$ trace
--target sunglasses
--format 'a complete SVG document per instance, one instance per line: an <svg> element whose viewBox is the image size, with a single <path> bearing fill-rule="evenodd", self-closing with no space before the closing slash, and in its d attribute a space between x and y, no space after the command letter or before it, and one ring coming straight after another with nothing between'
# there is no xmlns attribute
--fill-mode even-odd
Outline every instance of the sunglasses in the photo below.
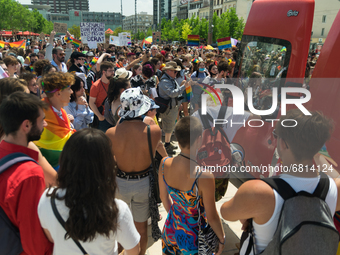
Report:
<svg viewBox="0 0 340 255"><path fill-rule="evenodd" d="M281 138L284 142L288 150L288 148L289 148L285 140L278 135L277 134L275 131L275 128L272 132L274 139L276 139Z"/></svg>

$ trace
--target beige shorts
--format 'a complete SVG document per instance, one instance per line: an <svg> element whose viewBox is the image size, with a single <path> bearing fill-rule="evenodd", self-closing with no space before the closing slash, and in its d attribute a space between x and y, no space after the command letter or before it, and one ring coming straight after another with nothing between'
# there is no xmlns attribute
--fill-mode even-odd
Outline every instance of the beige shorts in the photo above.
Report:
<svg viewBox="0 0 340 255"><path fill-rule="evenodd" d="M145 222L149 217L149 193L150 185L149 176L139 179L126 179L117 177L116 180L118 188L116 196L117 198L122 200L129 205L135 222Z"/></svg>
<svg viewBox="0 0 340 255"><path fill-rule="evenodd" d="M178 111L179 107L178 105L174 107L173 106L171 110L170 107L162 114L160 114L160 116L162 123L162 129L164 132L165 133L172 133L175 127L176 121L178 115Z"/></svg>

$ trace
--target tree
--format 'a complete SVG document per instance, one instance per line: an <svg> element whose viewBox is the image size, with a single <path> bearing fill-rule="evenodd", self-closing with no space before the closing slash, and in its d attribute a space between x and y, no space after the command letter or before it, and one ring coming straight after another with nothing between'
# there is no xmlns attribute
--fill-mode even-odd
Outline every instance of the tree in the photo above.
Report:
<svg viewBox="0 0 340 255"><path fill-rule="evenodd" d="M188 38L188 34L189 36L192 32L191 27L188 23L185 23L182 27L182 35L181 37L183 40L187 40Z"/></svg>
<svg viewBox="0 0 340 255"><path fill-rule="evenodd" d="M208 37L208 33L209 21L204 18L201 21L198 16L193 16L189 19L183 19L179 21L176 16L173 21L163 18L160 25L162 34L162 40L175 40L185 40L188 38L185 35L191 34L200 35L200 38L207 39ZM213 40L215 43L217 39L229 36L236 39L240 40L242 36L245 24L243 19L238 17L234 8L230 8L227 12L223 13L220 18L215 13L213 17ZM187 38L183 39L183 36Z"/></svg>
<svg viewBox="0 0 340 255"><path fill-rule="evenodd" d="M73 34L75 38L79 39L81 35L80 30L80 26L73 25L73 26L68 29L68 30L72 36Z"/></svg>

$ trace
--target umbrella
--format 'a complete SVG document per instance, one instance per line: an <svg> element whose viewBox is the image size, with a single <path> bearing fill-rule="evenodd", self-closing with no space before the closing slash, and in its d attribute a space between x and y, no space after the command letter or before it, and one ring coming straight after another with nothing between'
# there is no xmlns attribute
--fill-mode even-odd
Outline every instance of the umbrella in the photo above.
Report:
<svg viewBox="0 0 340 255"><path fill-rule="evenodd" d="M114 32L109 28L104 32L107 34L112 34Z"/></svg>
<svg viewBox="0 0 340 255"><path fill-rule="evenodd" d="M152 36L148 36L150 37L145 38L145 44L151 44L152 42Z"/></svg>

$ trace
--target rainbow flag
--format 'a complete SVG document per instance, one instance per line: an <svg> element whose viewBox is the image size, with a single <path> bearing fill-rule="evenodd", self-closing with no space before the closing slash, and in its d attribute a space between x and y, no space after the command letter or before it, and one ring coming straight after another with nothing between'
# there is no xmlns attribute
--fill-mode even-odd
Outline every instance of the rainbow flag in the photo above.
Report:
<svg viewBox="0 0 340 255"><path fill-rule="evenodd" d="M77 49L78 47L79 49L79 47L81 43L81 41L79 40L73 39L73 43Z"/></svg>
<svg viewBox="0 0 340 255"><path fill-rule="evenodd" d="M20 48L18 47L25 49L26 47L26 41L25 43L23 39L22 41L20 41L9 43L10 47L15 48Z"/></svg>
<svg viewBox="0 0 340 255"><path fill-rule="evenodd" d="M218 39L217 41L218 49L221 50L226 48L230 48L232 47L231 43L231 39L230 37L226 37L224 38Z"/></svg>
<svg viewBox="0 0 340 255"><path fill-rule="evenodd" d="M247 46L248 51L252 51L251 50L250 46Z"/></svg>
<svg viewBox="0 0 340 255"><path fill-rule="evenodd" d="M190 102L191 98L193 97L192 88L190 85L189 87L187 87L185 91L186 91L186 97L188 102Z"/></svg>
<svg viewBox="0 0 340 255"><path fill-rule="evenodd" d="M187 46L194 46L198 47L199 45L200 36L198 35L188 35Z"/></svg>
<svg viewBox="0 0 340 255"><path fill-rule="evenodd" d="M57 170L59 167L59 158L63 148L65 144L70 137L76 130L71 128L70 124L70 120L68 119L67 114L65 110L61 108L62 119L54 112L47 97L42 100L49 104L48 110L44 110L45 114L45 121L49 124L45 127L43 132L39 141L33 142L39 147L41 152L51 165Z"/></svg>
<svg viewBox="0 0 340 255"><path fill-rule="evenodd" d="M145 40L144 38L140 46L144 49L145 47Z"/></svg>
<svg viewBox="0 0 340 255"><path fill-rule="evenodd" d="M5 44L5 42L4 41L0 41L0 48L4 48Z"/></svg>

